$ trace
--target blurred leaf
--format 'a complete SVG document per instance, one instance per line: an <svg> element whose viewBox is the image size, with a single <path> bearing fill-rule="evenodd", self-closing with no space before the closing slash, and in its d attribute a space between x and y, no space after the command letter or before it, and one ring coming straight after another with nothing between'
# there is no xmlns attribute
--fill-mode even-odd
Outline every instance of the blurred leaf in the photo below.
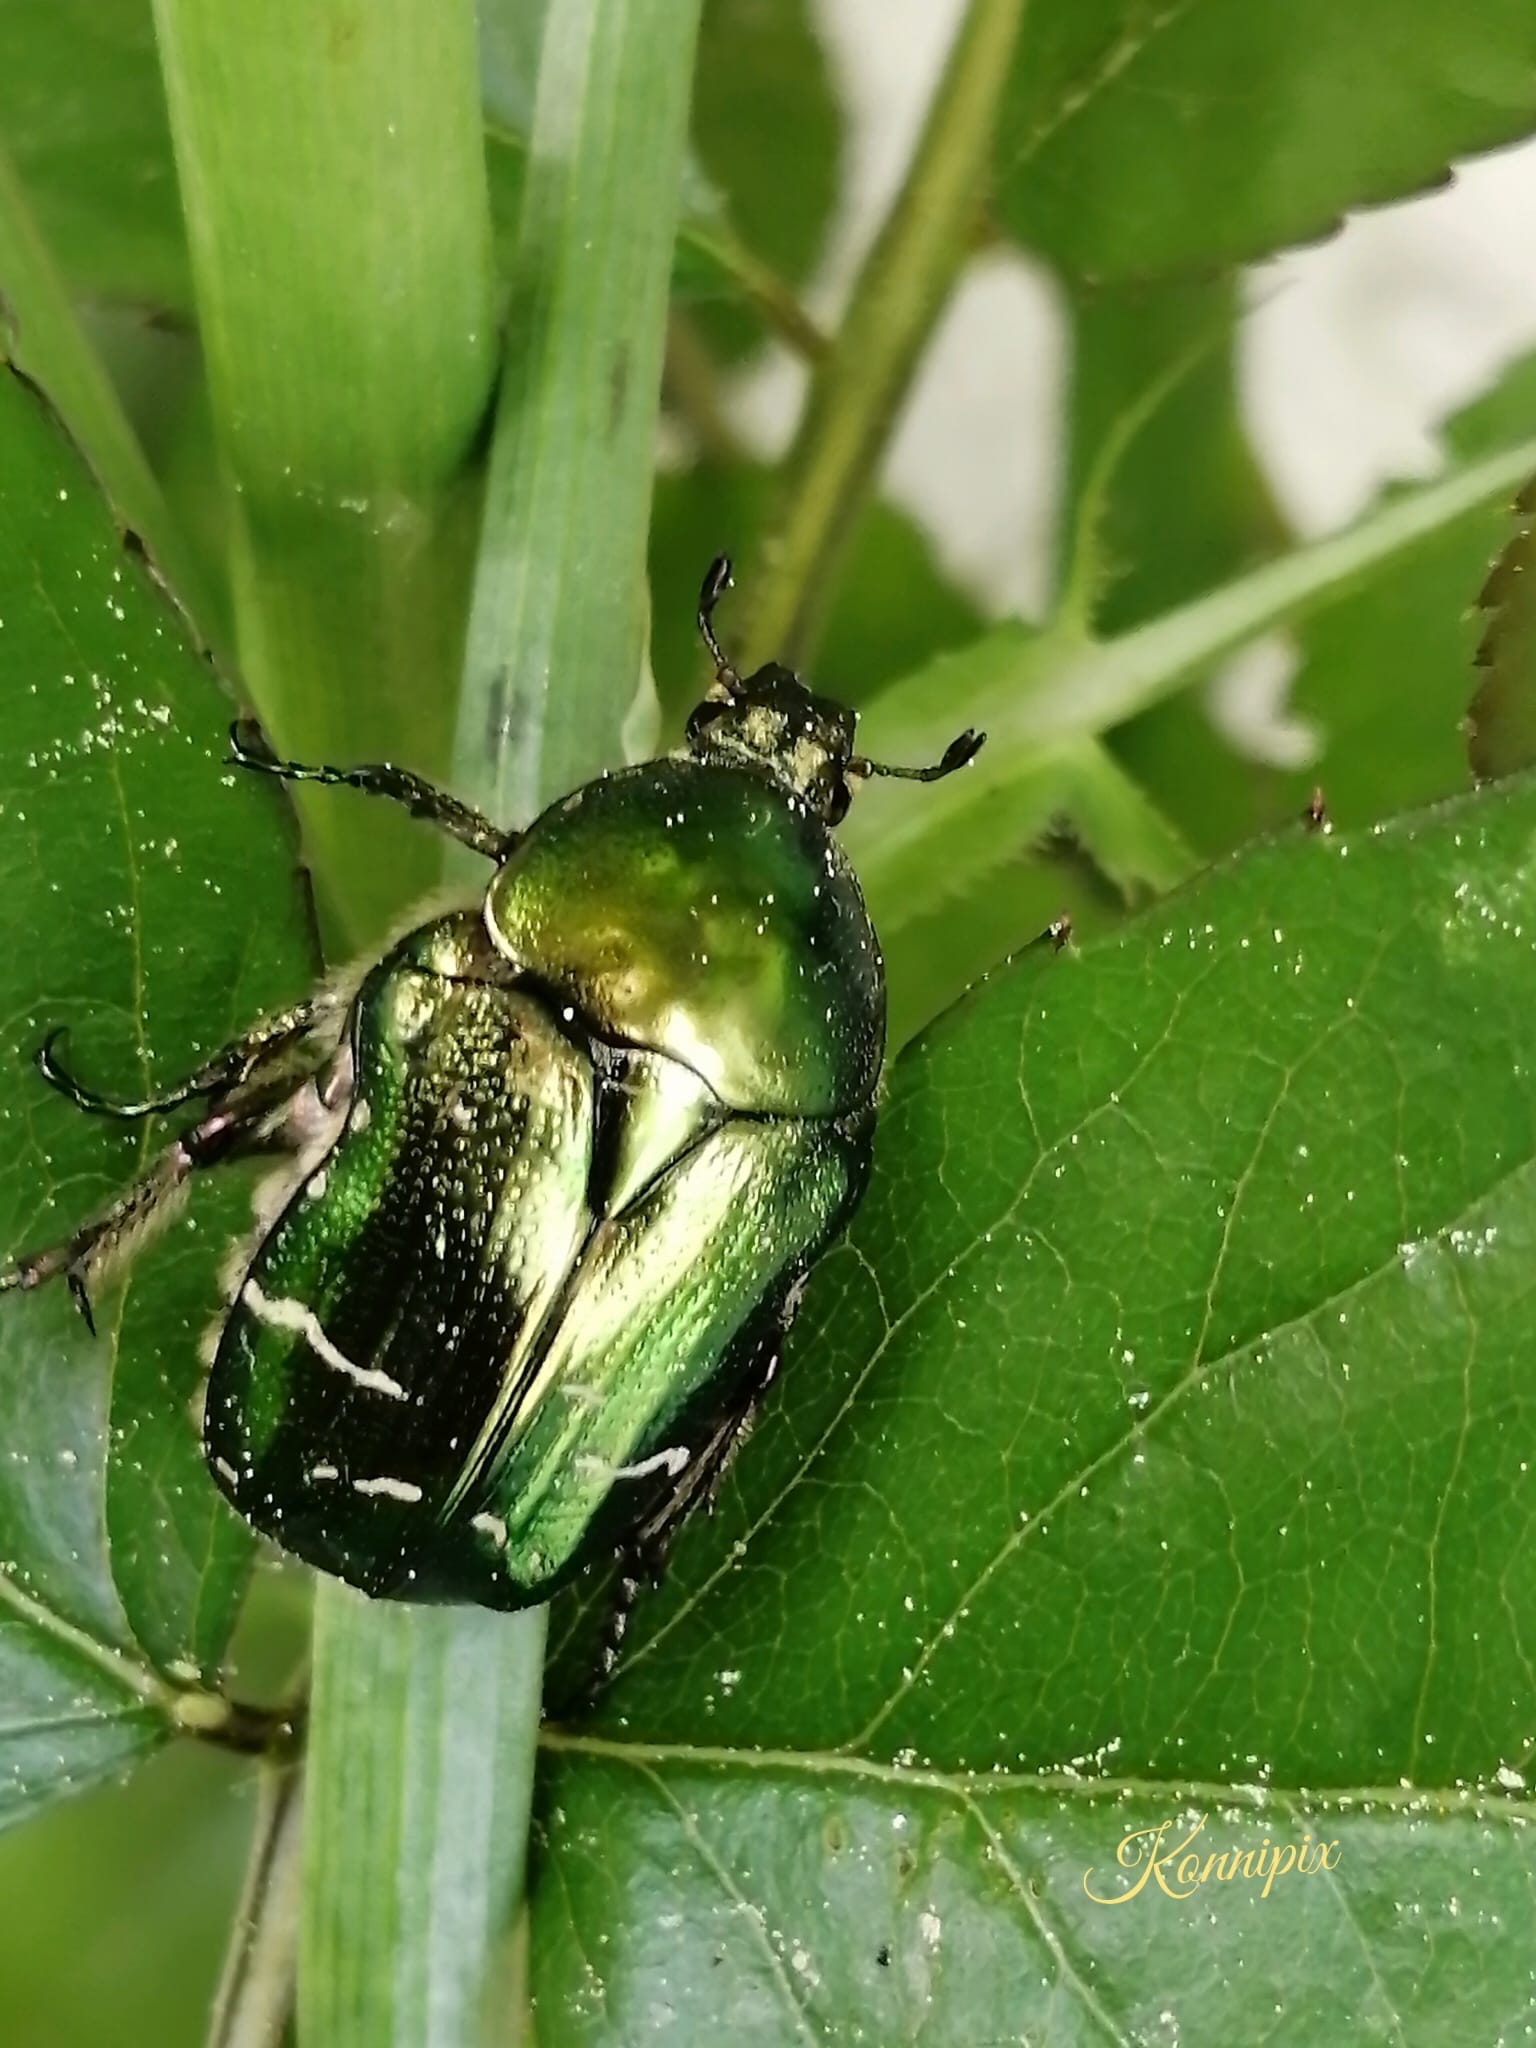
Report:
<svg viewBox="0 0 1536 2048"><path fill-rule="evenodd" d="M997 205L1012 233L1071 272L1094 278L1147 277L1250 259L1328 232L1346 211L1413 193L1444 179L1454 159L1515 140L1536 128L1536 15L1525 0L1486 0L1473 10L1423 0L1250 0L1215 6L1184 0L1041 0L1021 38L1000 128Z"/></svg>
<svg viewBox="0 0 1536 2048"><path fill-rule="evenodd" d="M1313 620L1373 582L1436 535L1502 499L1536 462L1536 439L1498 439L1498 453L1460 465L1433 482L1395 497L1346 531L1296 549L1103 643L1088 638L1067 615L1042 633L1007 622L958 652L940 657L884 691L871 707L863 742L879 760L936 760L958 724L987 730L989 743L965 771L924 792L922 803L895 808L869 793L851 814L844 834L871 900L901 900L901 879L923 867L958 894L986 881L1037 827L1039 803L1031 798L1042 756L1109 731L1148 706L1176 695L1219 661L1275 626Z"/></svg>
<svg viewBox="0 0 1536 2048"><path fill-rule="evenodd" d="M1240 308L1235 279L1190 283L1077 286L1071 296L1073 362L1063 526L1069 533L1090 494L1094 546L1101 561L1091 623L1104 636L1126 629L1229 578L1279 547L1287 537L1240 421L1235 346ZM1101 477L1105 453L1150 394L1152 404Z"/></svg>
<svg viewBox="0 0 1536 2048"><path fill-rule="evenodd" d="M633 2040L656 2020L703 2039L729 1986L731 2040L745 2047L864 2033L962 2047L1027 2038L1240 2038L1310 2048L1341 2010L1354 2043L1492 2039L1527 1999L1535 1868L1526 1777L1536 1746L1536 1485L1527 1437L1530 1270L1536 1251L1536 1071L1527 1054L1536 983L1536 785L1527 780L1360 837L1295 832L1205 877L1108 941L1008 968L950 1012L895 1068L864 1209L816 1274L769 1410L708 1522L685 1534L668 1585L637 1615L628 1658L592 1724L551 1737L532 1948L538 2016L576 2048ZM1109 1912L1084 1895L1127 1888L1121 1837L1168 1822L1177 1841L1203 1815L1206 1852L1336 1840L1328 1873L1207 1884L1183 1907L1145 1897Z"/></svg>
<svg viewBox="0 0 1536 2048"><path fill-rule="evenodd" d="M1491 779L1536 764L1536 482L1524 487L1515 504L1516 531L1491 570L1478 599L1487 621L1475 660L1483 673L1470 706L1468 733L1470 762L1477 776Z"/></svg>
<svg viewBox="0 0 1536 2048"><path fill-rule="evenodd" d="M41 382L110 494L119 522L136 533L154 555L160 569L198 619L205 636L212 632L195 557L184 543L99 354L88 337L8 156L0 145L0 343L26 371Z"/></svg>
<svg viewBox="0 0 1536 2048"><path fill-rule="evenodd" d="M33 1826L0 1839L0 1979L6 1987L6 2048L101 2048L104 2040L187 2048L201 2041L229 1921L238 1896L241 1854L252 1814L250 1769L205 1745L183 1743L155 1758L130 1784L56 1808Z"/></svg>
<svg viewBox="0 0 1536 2048"><path fill-rule="evenodd" d="M22 175L47 240L76 292L180 309L190 303L190 276L149 0L47 0L0 0L0 132Z"/></svg>
<svg viewBox="0 0 1536 2048"><path fill-rule="evenodd" d="M773 658L801 668L819 643L859 511L874 496L889 435L929 342L971 252L984 208L1001 97L1025 8L1024 0L969 0L950 43L902 178L852 283L837 335L814 366L795 432L779 472L769 537L760 554L741 657L749 668Z"/></svg>
<svg viewBox="0 0 1536 2048"><path fill-rule="evenodd" d="M265 1008L298 992L312 965L283 802L273 790L222 766L230 704L140 560L128 553L87 469L34 389L9 370L0 375L0 632L8 711L0 797L0 955L6 963L0 1118L10 1131L0 1183L0 1240L8 1257L58 1239L134 1177L158 1139L88 1119L41 1085L31 1055L51 1026L74 1026L72 1055L96 1086L136 1094L177 1079ZM206 1478L197 1437L198 1337L219 1303L216 1271L224 1241L244 1223L243 1189L213 1187L192 1220L97 1308L102 1341L90 1340L61 1286L0 1301L0 1581L17 1752L2 1782L36 1802L111 1769L156 1732L143 1704L158 1691L138 1656L186 1678L217 1667L243 1585L251 1541Z"/></svg>
<svg viewBox="0 0 1536 2048"><path fill-rule="evenodd" d="M1093 907L1103 916L1112 905L1137 906L1188 878L1193 858L1174 829L1098 740L1087 738L1040 750L1020 771L957 810L942 836L943 858L935 858L935 829L923 812L932 792L901 783L874 784L859 792L859 841L875 844L879 855L862 873L865 892L887 962L891 1005L890 1042L898 1047L995 961L1028 942L1056 918ZM987 888L965 892L964 878L992 872Z"/></svg>
<svg viewBox="0 0 1536 2048"><path fill-rule="evenodd" d="M944 651L965 644L982 625L976 606L943 577L927 537L906 512L876 500L861 513L812 679L818 688L856 706L868 703L885 683ZM721 551L737 560L739 596L726 599L718 624L731 645L734 606L749 610L751 570L772 490L772 470L742 460L725 467L711 463L657 478L651 528L652 662L670 731L679 732L686 712L700 697L709 672L694 620L696 594L705 567Z"/></svg>
<svg viewBox="0 0 1536 2048"><path fill-rule="evenodd" d="M1344 824L1367 822L1466 788L1468 776L1465 717L1479 626L1471 607L1507 534L1509 491L1466 511L1305 628L1300 637L1304 659L1290 693L1293 709L1318 727L1323 750L1315 764L1277 781L1283 807L1298 809L1313 783L1321 783L1332 815ZM1491 390L1445 425L1443 435L1452 458L1475 460L1536 428L1536 355L1513 364ZM1385 495L1385 507L1406 495L1401 489Z"/></svg>
<svg viewBox="0 0 1536 2048"><path fill-rule="evenodd" d="M719 196L719 209L754 255L792 287L806 282L820 256L839 189L842 151L842 115L807 0L707 0L702 18L693 105L694 144L701 167ZM708 341L726 360L738 356L761 336L761 322L745 304L725 301L697 306L697 316Z"/></svg>

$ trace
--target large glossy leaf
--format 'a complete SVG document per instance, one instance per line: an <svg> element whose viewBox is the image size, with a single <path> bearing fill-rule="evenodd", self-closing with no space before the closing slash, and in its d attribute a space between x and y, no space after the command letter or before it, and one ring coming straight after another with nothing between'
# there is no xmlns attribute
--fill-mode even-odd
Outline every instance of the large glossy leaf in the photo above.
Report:
<svg viewBox="0 0 1536 2048"><path fill-rule="evenodd" d="M48 1028L70 1026L72 1057L96 1086L133 1095L174 1080L310 973L310 954L280 797L221 764L231 705L142 559L125 545L85 466L37 391L8 369L0 373L0 661L6 717L0 741L0 1128L0 1245L7 1257L49 1242L78 1224L140 1168L156 1135L88 1120L40 1083L31 1055ZM156 1688L148 1665L188 1678L216 1667L234 1616L250 1545L204 1475L197 1441L198 1335L218 1304L216 1273L223 1242L241 1222L244 1190L234 1186L197 1205L191 1220L97 1305L101 1340L92 1341L60 1288L0 1300L0 1606L5 1708L0 1720L0 1798L23 1806L113 1768L159 1724L144 1708Z"/></svg>
<svg viewBox="0 0 1536 2048"><path fill-rule="evenodd" d="M1347 210L1409 194L1441 179L1456 158L1524 136L1536 123L1536 15L1524 0L1486 0L1471 10L1432 0L1067 0L1045 0L1029 11L999 132L998 204L1011 230L1076 273L1099 277L1156 276L1254 257L1327 232Z"/></svg>
<svg viewBox="0 0 1536 2048"><path fill-rule="evenodd" d="M712 1525L690 1532L598 1720L552 1738L533 1947L541 2028L584 2046L654 2040L987 2042L1234 2039L1309 2048L1342 2013L1352 2043L1495 2039L1526 2010L1533 1915L1527 1774L1536 1744L1536 1416L1530 1396L1530 1288L1536 1244L1536 785L1528 780L1354 837L1295 831L1209 874L1121 933L1080 953L1029 955L963 1001L896 1067L864 1210L816 1279L771 1412L739 1462ZM1137 1830L1172 1849L1200 1820L1204 1854L1332 1844L1329 1867L1263 1884L1236 1867L1179 1902L1137 1880Z"/></svg>

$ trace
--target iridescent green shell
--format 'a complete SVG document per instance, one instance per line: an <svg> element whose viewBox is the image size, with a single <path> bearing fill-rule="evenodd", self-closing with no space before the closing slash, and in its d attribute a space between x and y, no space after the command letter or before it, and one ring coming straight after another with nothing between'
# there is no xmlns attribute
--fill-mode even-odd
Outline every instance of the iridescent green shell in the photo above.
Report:
<svg viewBox="0 0 1536 2048"><path fill-rule="evenodd" d="M883 1032L882 968L855 881L822 823L766 777L670 759L598 781L544 814L493 880L482 907L417 929L367 975L354 1002L340 1070L336 1135L259 1245L234 1298L210 1378L204 1431L212 1468L235 1506L289 1550L373 1593L515 1607L542 1600L598 1553L665 1517L708 1477L772 1366L800 1279L857 1200L866 1171Z"/></svg>

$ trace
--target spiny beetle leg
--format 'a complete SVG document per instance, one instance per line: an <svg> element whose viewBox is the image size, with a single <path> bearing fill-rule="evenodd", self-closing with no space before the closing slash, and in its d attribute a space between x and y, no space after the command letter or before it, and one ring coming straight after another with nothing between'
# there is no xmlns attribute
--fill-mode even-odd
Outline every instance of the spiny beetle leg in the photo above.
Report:
<svg viewBox="0 0 1536 2048"><path fill-rule="evenodd" d="M62 1275L91 1334L96 1332L87 1283L92 1268L133 1235L152 1228L158 1214L192 1175L271 1141L270 1119L294 1085L285 1080L282 1093L270 1090L238 1111L217 1110L162 1149L145 1174L110 1205L63 1242L22 1259L0 1273L0 1292L29 1291Z"/></svg>
<svg viewBox="0 0 1536 2048"><path fill-rule="evenodd" d="M77 1107L89 1113L127 1121L164 1113L200 1098L223 1094L247 1082L263 1063L300 1041L344 1006L340 997L326 991L263 1021L219 1051L190 1077L160 1095L139 1101L114 1100L86 1087L65 1068L54 1049L68 1037L64 1028L51 1030L34 1057L42 1077Z"/></svg>
<svg viewBox="0 0 1536 2048"><path fill-rule="evenodd" d="M271 753L260 736L237 720L230 728L231 764L285 780L349 788L401 804L411 815L435 825L472 850L499 863L514 849L522 835L501 830L473 808L418 776L385 762L346 768L281 760Z"/></svg>

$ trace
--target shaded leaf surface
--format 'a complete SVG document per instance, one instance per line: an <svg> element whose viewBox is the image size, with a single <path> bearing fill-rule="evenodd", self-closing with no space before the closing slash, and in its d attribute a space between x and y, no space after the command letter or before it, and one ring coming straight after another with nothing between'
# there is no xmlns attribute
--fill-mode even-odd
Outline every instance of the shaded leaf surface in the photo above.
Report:
<svg viewBox="0 0 1536 2048"><path fill-rule="evenodd" d="M743 2042L824 2039L856 2012L869 2040L956 2041L1165 2039L1171 2011L1185 2039L1316 2040L1319 1985L1362 2041L1428 2039L1456 1996L1480 2038L1526 2009L1532 1916L1525 1780L1536 1737L1536 1427L1529 1381L1530 1286L1536 1242L1536 786L1528 780L1354 837L1296 832L1214 872L1082 954L1026 957L951 1010L895 1069L865 1208L814 1283L775 1407L736 1468L713 1523L691 1531L592 1730L556 1738L535 1938L540 2001L576 2015L574 2041L644 2041L714 1992ZM1336 1837L1338 1867L1255 1898L1255 1884L1209 1884L1193 1903L1093 1904L1081 1878L1112 1888L1121 1835L1204 1813L1213 1849ZM1143 1968L1157 1905L1155 1989Z"/></svg>
<svg viewBox="0 0 1536 2048"><path fill-rule="evenodd" d="M31 1054L51 1026L71 1026L73 1058L93 1085L135 1095L177 1079L259 1012L303 986L311 960L280 797L221 765L230 704L141 561L125 547L87 471L38 394L10 371L0 372L0 642L8 730L0 774L0 1131L0 1242L7 1257L56 1240L114 1194L141 1166L157 1136L83 1117L39 1082ZM215 1272L226 1238L243 1223L244 1189L211 1194L120 1292L102 1294L94 1343L59 1288L0 1302L0 1594L6 1616L9 1700L67 1687L69 1731L16 1765L33 1797L67 1785L146 1731L132 1711L143 1665L217 1665L242 1587L250 1542L204 1475L193 1413L201 1379L196 1340L218 1302ZM111 1680L120 1710L112 1732L100 1688Z"/></svg>
<svg viewBox="0 0 1536 2048"><path fill-rule="evenodd" d="M1472 11L1430 0L1240 0L1048 0L1030 11L998 133L998 206L1013 232L1075 273L1100 277L1147 277L1257 256L1328 231L1348 209L1407 195L1439 180L1455 158L1516 139L1536 124L1536 16L1523 0L1489 0Z"/></svg>

